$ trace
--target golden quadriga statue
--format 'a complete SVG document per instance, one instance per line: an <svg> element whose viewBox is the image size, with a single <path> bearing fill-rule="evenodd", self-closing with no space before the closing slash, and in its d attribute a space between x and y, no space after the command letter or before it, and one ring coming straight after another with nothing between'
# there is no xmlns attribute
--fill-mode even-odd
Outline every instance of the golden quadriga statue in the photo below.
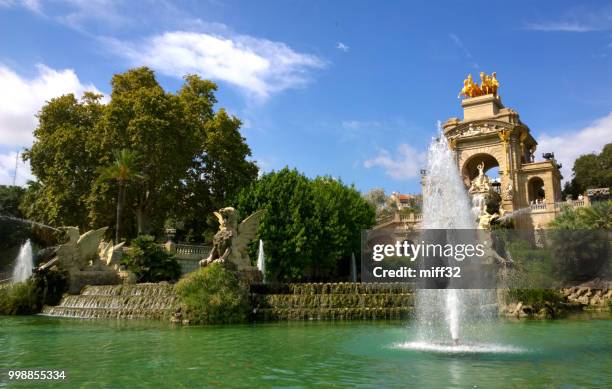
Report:
<svg viewBox="0 0 612 389"><path fill-rule="evenodd" d="M474 82L472 75L470 73L464 81L464 85L460 92L458 97L471 98L491 94L497 97L497 93L499 86L499 82L496 77L496 72L492 72L491 77L483 72L480 72L480 85Z"/></svg>

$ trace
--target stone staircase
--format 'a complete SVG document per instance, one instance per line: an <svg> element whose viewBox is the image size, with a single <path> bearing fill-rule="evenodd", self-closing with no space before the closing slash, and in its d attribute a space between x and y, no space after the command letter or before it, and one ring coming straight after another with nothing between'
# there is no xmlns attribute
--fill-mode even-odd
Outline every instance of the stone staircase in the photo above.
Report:
<svg viewBox="0 0 612 389"><path fill-rule="evenodd" d="M251 289L254 309L254 320L259 321L284 320L347 320L400 319L408 317L413 312L414 300L414 294L412 289L408 284L392 283L301 283L303 284L267 285L253 285Z"/></svg>
<svg viewBox="0 0 612 389"><path fill-rule="evenodd" d="M58 306L45 306L41 314L48 316L94 319L169 319L176 309L177 298L172 285L165 283L150 283L146 284L124 285L110 285L88 286L84 287L79 295L65 294Z"/></svg>

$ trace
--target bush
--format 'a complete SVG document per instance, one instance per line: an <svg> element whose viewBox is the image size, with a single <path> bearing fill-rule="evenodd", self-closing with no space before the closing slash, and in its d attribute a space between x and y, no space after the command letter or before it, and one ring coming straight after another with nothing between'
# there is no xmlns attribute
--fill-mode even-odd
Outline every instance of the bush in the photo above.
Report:
<svg viewBox="0 0 612 389"><path fill-rule="evenodd" d="M33 274L31 281L35 286L38 299L41 305L58 305L63 295L68 289L68 272L64 270L60 270L53 268Z"/></svg>
<svg viewBox="0 0 612 389"><path fill-rule="evenodd" d="M157 244L152 236L146 235L142 235L132 240L130 247L126 251L126 255L122 261L122 264L135 274L138 282L148 282L175 281L180 277L181 271L180 266L174 257L167 253Z"/></svg>
<svg viewBox="0 0 612 389"><path fill-rule="evenodd" d="M594 229L598 229L607 230L612 229L612 200L608 200L594 203L589 207L575 208L566 208L563 213L554 219L550 224L550 228L557 230Z"/></svg>
<svg viewBox="0 0 612 389"><path fill-rule="evenodd" d="M206 267L191 273L177 284L176 289L181 301L183 317L194 324L212 324L241 323L247 320L250 308L247 289L241 285L235 274L220 264L214 263Z"/></svg>
<svg viewBox="0 0 612 389"><path fill-rule="evenodd" d="M5 315L25 315L38 313L42 307L35 281L29 280L27 281L0 288L0 314Z"/></svg>
<svg viewBox="0 0 612 389"><path fill-rule="evenodd" d="M534 309L538 310L544 307L546 302L556 306L563 302L563 298L559 292L549 289L510 289L508 292L508 297L511 302L521 302L526 305L531 305Z"/></svg>
<svg viewBox="0 0 612 389"><path fill-rule="evenodd" d="M26 315L39 313L44 305L57 305L60 301L63 294L67 289L68 285L66 273L55 269L50 269L42 273L36 273L31 278L24 282L13 284L0 288L0 315Z"/></svg>

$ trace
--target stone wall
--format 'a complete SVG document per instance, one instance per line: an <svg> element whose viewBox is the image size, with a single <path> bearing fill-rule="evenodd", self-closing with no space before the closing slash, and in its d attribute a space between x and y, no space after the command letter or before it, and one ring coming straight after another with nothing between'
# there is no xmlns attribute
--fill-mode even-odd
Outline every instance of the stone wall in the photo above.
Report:
<svg viewBox="0 0 612 389"><path fill-rule="evenodd" d="M520 318L552 319L562 317L569 313L590 311L601 312L612 312L612 290L606 287L600 288L580 287L564 288L555 292L558 297L552 301L545 299L541 299L529 302L523 301L511 301L500 304L500 315L505 317Z"/></svg>
<svg viewBox="0 0 612 389"><path fill-rule="evenodd" d="M571 288L561 289L562 296L566 299L568 303L579 305L582 310L591 311L612 311L612 289L606 288L597 289L588 287L575 287Z"/></svg>
<svg viewBox="0 0 612 389"><path fill-rule="evenodd" d="M254 321L295 320L355 320L400 319L408 317L413 312L414 302L414 294L411 288L406 284L348 283L302 283L298 284L262 285L251 285Z"/></svg>
<svg viewBox="0 0 612 389"><path fill-rule="evenodd" d="M148 319L169 320L177 307L178 301L173 285L166 283L148 283L150 284L85 286L79 295L65 294L58 306L45 306L42 311L43 315L51 316L93 319Z"/></svg>

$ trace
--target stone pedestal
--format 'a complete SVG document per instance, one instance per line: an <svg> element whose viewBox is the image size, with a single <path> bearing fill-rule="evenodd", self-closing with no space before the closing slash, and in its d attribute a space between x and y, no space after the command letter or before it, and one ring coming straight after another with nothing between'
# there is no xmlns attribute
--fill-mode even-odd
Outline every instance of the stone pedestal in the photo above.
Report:
<svg viewBox="0 0 612 389"><path fill-rule="evenodd" d="M462 101L462 106L464 109L464 121L469 121L493 117L497 115L500 109L504 108L499 97L490 94L487 95L476 97L466 99Z"/></svg>
<svg viewBox="0 0 612 389"><path fill-rule="evenodd" d="M239 279L243 282L249 285L257 283L261 283L263 280L263 276L261 272L256 267L246 268L248 269L237 270L236 273Z"/></svg>
<svg viewBox="0 0 612 389"><path fill-rule="evenodd" d="M101 270L86 270L82 271L69 271L69 287L68 294L79 294L84 286L89 285L114 285L121 284L122 280L116 272L112 270L107 271Z"/></svg>

